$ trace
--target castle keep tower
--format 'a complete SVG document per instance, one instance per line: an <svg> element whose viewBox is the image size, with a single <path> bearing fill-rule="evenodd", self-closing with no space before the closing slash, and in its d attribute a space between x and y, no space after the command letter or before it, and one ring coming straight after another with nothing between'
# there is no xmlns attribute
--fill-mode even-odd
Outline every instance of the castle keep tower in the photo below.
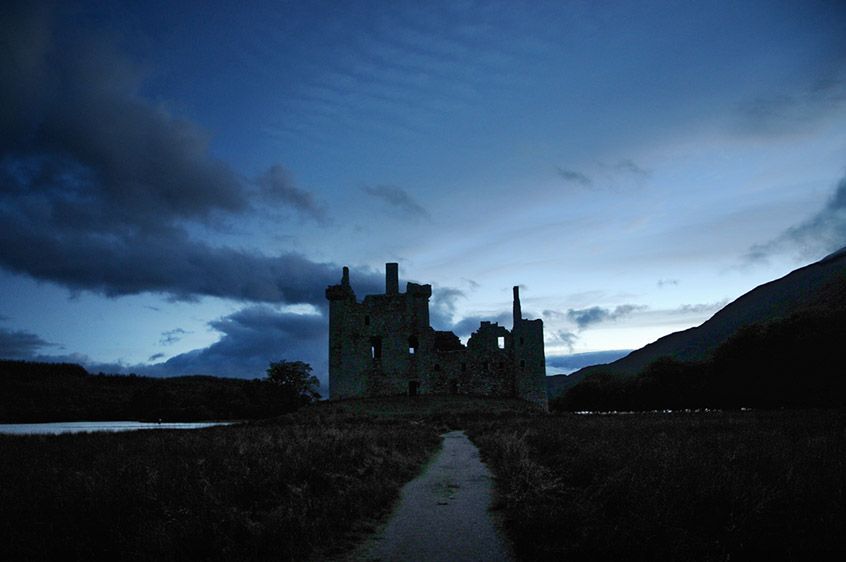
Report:
<svg viewBox="0 0 846 562"><path fill-rule="evenodd" d="M511 332L497 323L483 322L464 346L453 332L434 331L429 324L429 299L432 293L431 286L407 282L405 294L399 292L398 264L387 263L385 294L365 296L359 303L350 283L348 268L344 266L341 283L326 288L326 296L329 301L329 399L378 396L432 394L457 394L522 398L546 409L547 404L542 320L522 319L518 287L514 287L513 324Z"/></svg>

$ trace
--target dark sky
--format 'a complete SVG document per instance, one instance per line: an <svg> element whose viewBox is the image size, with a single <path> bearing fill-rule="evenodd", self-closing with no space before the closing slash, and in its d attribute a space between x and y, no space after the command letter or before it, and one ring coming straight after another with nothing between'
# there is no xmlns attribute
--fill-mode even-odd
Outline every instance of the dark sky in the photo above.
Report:
<svg viewBox="0 0 846 562"><path fill-rule="evenodd" d="M351 266L358 295L380 291L384 262L399 261L403 279L434 284L433 315L439 328L454 328L465 337L479 319L500 320L510 309L510 286L522 284L526 314L544 318L551 374L564 355L636 348L670 332L701 323L729 299L846 245L846 14L843 2L765 2L737 3L455 2L265 3L81 2L3 3L0 110L0 357L77 360L96 370L260 376L272 359L304 359L325 380L326 349L325 286L338 281L342 264Z"/></svg>

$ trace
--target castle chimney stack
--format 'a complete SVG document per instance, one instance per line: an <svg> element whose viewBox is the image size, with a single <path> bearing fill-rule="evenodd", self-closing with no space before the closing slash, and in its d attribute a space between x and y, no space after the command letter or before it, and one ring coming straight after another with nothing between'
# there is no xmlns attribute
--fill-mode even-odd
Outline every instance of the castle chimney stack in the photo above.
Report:
<svg viewBox="0 0 846 562"><path fill-rule="evenodd" d="M341 284L344 287L348 287L350 286L349 275L349 268L346 266L344 266L343 269Z"/></svg>
<svg viewBox="0 0 846 562"><path fill-rule="evenodd" d="M522 318L522 314L519 293L519 286L513 286L513 324L515 327Z"/></svg>
<svg viewBox="0 0 846 562"><path fill-rule="evenodd" d="M399 293L398 267L398 263L386 263L386 295L395 295Z"/></svg>

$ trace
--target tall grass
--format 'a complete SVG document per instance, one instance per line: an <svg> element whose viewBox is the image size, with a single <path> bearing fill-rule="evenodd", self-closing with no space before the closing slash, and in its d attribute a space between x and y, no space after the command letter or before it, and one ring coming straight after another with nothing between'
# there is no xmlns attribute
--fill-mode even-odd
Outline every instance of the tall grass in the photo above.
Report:
<svg viewBox="0 0 846 562"><path fill-rule="evenodd" d="M414 475L440 442L436 431L429 426L398 420L383 421L330 414L319 416L284 417L269 423L185 431L150 431L113 434L86 434L51 436L0 436L0 548L4 559L85 559L100 558L150 560L218 559L306 559L339 545L356 523L388 510L401 485Z"/></svg>
<svg viewBox="0 0 846 562"><path fill-rule="evenodd" d="M842 411L791 411L663 415L597 416L562 415L557 417L475 423L470 433L496 474L499 506L505 511L507 528L519 557L525 560L604 557L611 558L723 559L753 551L771 551L783 556L805 551L846 549L846 414Z"/></svg>

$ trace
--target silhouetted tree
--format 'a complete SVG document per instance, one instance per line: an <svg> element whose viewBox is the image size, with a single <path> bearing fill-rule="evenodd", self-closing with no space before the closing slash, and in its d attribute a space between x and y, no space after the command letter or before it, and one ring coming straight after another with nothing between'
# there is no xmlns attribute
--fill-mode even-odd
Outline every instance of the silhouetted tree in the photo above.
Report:
<svg viewBox="0 0 846 562"><path fill-rule="evenodd" d="M318 378L311 374L313 368L307 363L300 361L283 361L271 362L266 372L268 381L278 388L283 400L299 405L303 405L319 399L320 395L317 391L319 384Z"/></svg>

